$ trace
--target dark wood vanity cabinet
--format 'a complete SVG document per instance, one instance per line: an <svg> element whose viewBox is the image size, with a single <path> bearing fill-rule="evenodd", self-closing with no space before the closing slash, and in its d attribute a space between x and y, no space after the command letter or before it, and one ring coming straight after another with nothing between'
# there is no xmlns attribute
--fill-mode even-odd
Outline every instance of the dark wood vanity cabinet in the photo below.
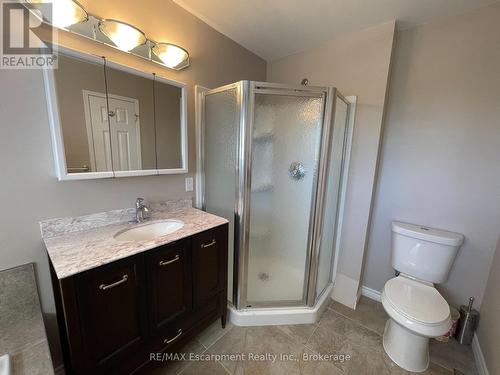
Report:
<svg viewBox="0 0 500 375"><path fill-rule="evenodd" d="M159 363L150 362L150 353L173 352L219 317L225 326L227 310L226 302L227 288L227 250L228 226L226 224L181 240L62 279L57 279L51 263L52 277L66 374L114 374L145 373Z"/></svg>

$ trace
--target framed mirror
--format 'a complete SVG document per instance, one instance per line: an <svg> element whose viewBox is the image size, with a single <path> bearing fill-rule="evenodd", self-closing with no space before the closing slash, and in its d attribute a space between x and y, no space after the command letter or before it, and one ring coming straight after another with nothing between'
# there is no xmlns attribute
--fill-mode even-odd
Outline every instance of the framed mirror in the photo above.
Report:
<svg viewBox="0 0 500 375"><path fill-rule="evenodd" d="M61 180L87 179L181 173L187 173L187 85L121 65L105 59L60 47L58 69L44 71L47 97L57 176Z"/></svg>

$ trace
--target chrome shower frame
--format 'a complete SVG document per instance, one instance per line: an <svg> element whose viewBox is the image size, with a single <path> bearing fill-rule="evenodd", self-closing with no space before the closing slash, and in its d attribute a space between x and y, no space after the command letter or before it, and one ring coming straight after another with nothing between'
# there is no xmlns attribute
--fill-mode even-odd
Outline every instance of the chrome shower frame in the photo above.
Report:
<svg viewBox="0 0 500 375"><path fill-rule="evenodd" d="M270 83L264 82L242 81L204 92L202 96L202 122L205 118L205 99L207 95L218 93L223 91L237 89L237 98L239 125L237 148L236 183L234 213L234 246L233 289L232 302L237 310L247 309L296 307L312 307L318 298L324 291L316 293L318 268L320 251L320 238L323 220L323 212L326 184L326 175L328 168L330 151L333 135L333 125L337 92L335 88ZM252 140L255 98L256 94L316 97L322 99L320 143L317 153L317 173L314 179L311 200L304 282L301 300L290 301L286 300L269 302L252 302L250 307L247 297L247 280L249 252L249 232L251 188L252 154ZM202 141L202 180L204 185L205 157L204 142ZM205 193L203 188L202 201L202 207L206 210ZM205 127L202 123L202 140L206 139L204 133ZM330 268L330 279L332 274L332 268Z"/></svg>

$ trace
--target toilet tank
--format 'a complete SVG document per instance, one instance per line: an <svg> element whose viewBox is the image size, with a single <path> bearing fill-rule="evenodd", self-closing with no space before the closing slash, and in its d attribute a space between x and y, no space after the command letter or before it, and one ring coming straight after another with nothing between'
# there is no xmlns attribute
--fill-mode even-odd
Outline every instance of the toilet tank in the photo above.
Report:
<svg viewBox="0 0 500 375"><path fill-rule="evenodd" d="M438 284L442 283L446 281L457 253L465 237L461 234L414 224L392 221L392 242L391 247L393 268L401 273L426 281Z"/></svg>

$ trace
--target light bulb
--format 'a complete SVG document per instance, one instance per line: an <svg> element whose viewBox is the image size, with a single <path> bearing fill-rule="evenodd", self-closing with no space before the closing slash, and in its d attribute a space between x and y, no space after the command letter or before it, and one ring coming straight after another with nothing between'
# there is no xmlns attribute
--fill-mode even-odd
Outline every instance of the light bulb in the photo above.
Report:
<svg viewBox="0 0 500 375"><path fill-rule="evenodd" d="M105 35L120 49L127 52L130 51L146 42L146 37L142 31L126 23L120 21L108 19L106 20L100 21L98 26L100 31Z"/></svg>
<svg viewBox="0 0 500 375"><path fill-rule="evenodd" d="M82 6L77 2L73 0L28 0L28 2L34 5L39 5L44 4L44 6L40 7L44 18L52 25L58 28L66 28L74 24L87 21L88 15ZM52 9L48 10L45 6L51 3Z"/></svg>
<svg viewBox="0 0 500 375"><path fill-rule="evenodd" d="M189 59L189 55L187 51L178 46L172 44L166 43L156 43L152 48L153 53L169 68L176 68L184 62L185 62Z"/></svg>

